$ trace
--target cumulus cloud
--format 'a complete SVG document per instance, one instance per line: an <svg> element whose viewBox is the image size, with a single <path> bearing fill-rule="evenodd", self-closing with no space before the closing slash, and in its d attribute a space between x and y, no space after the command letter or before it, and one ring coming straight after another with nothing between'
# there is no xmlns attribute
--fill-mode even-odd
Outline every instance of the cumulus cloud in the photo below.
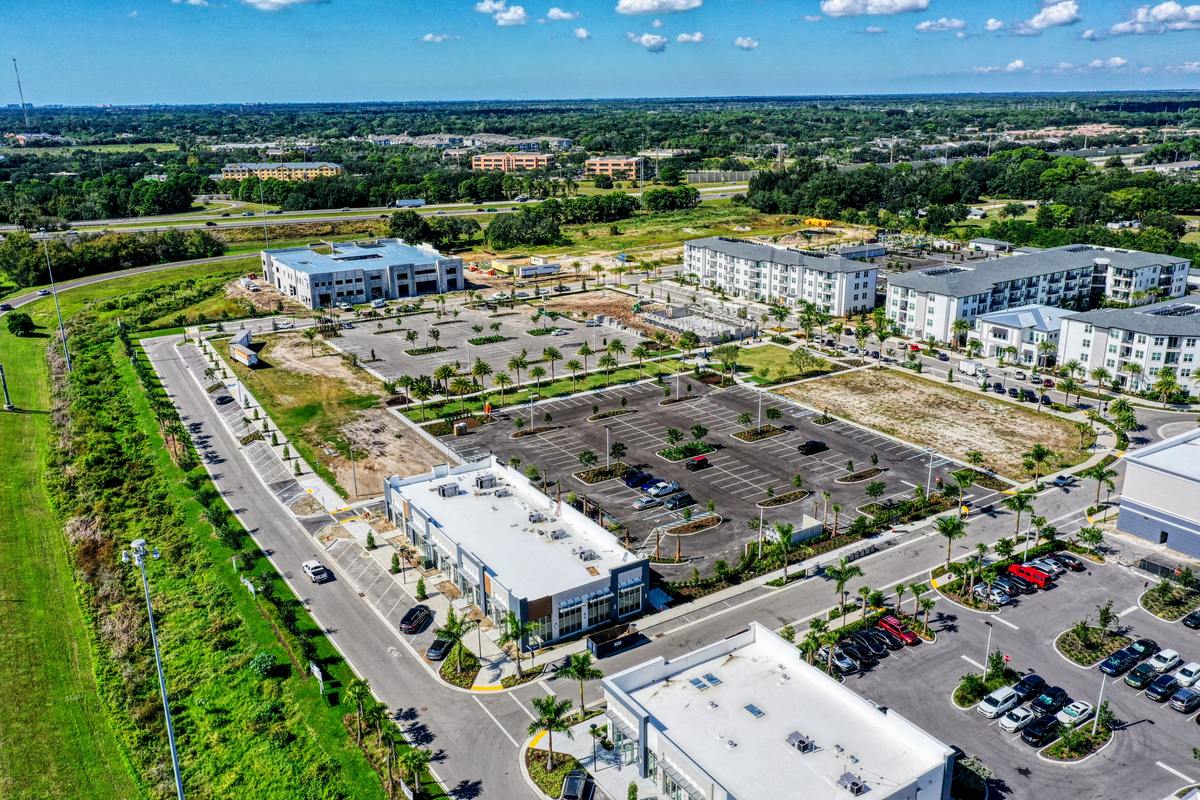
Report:
<svg viewBox="0 0 1200 800"><path fill-rule="evenodd" d="M661 19L654 19L650 24L651 28L660 29L665 25Z"/></svg>
<svg viewBox="0 0 1200 800"><path fill-rule="evenodd" d="M573 33L576 39L583 40L591 39L590 31L585 27L578 27L574 29Z"/></svg>
<svg viewBox="0 0 1200 800"><path fill-rule="evenodd" d="M458 37L448 34L439 34L430 32L421 37L421 41L427 43L441 43Z"/></svg>
<svg viewBox="0 0 1200 800"><path fill-rule="evenodd" d="M677 43L685 44L688 43L702 43L705 37L703 33L699 31L692 33L680 33L676 38Z"/></svg>
<svg viewBox="0 0 1200 800"><path fill-rule="evenodd" d="M1077 23L1081 18L1079 11L1079 4L1077 0L1042 0L1040 11L1028 20L1021 22L1016 29L1017 33L1023 35L1036 35L1047 29Z"/></svg>
<svg viewBox="0 0 1200 800"><path fill-rule="evenodd" d="M984 25L986 31L990 32L994 32L1002 30L1005 28L1005 23L999 19L993 18L989 18Z"/></svg>
<svg viewBox="0 0 1200 800"><path fill-rule="evenodd" d="M984 74L1003 72L1012 73L1020 72L1026 70L1026 63L1021 59L1017 59L1004 66L978 66L974 68L974 72Z"/></svg>
<svg viewBox="0 0 1200 800"><path fill-rule="evenodd" d="M1178 65L1170 65L1165 69L1169 72L1177 74L1200 74L1200 61L1189 61Z"/></svg>
<svg viewBox="0 0 1200 800"><path fill-rule="evenodd" d="M555 21L568 21L576 19L579 15L579 12L569 12L557 7L551 7L545 16L550 20Z"/></svg>
<svg viewBox="0 0 1200 800"><path fill-rule="evenodd" d="M1100 38L1100 34L1095 29L1086 29L1080 34L1080 38L1085 40L1092 41L1098 40Z"/></svg>
<svg viewBox="0 0 1200 800"><path fill-rule="evenodd" d="M480 0L474 4L474 11L485 14L493 14L505 10L507 4L505 0Z"/></svg>
<svg viewBox="0 0 1200 800"><path fill-rule="evenodd" d="M820 7L822 12L828 16L835 17L869 15L887 15L926 10L929 5L929 0L822 0Z"/></svg>
<svg viewBox="0 0 1200 800"><path fill-rule="evenodd" d="M958 18L941 17L935 20L925 20L915 26L915 29L920 32L931 32L960 31L966 28L966 22Z"/></svg>
<svg viewBox="0 0 1200 800"><path fill-rule="evenodd" d="M1125 58L1118 56L1114 56L1106 59L1094 59L1087 64L1087 68L1093 70L1108 69L1113 70L1120 69L1126 66L1128 62Z"/></svg>
<svg viewBox="0 0 1200 800"><path fill-rule="evenodd" d="M870 35L878 35L887 33L886 29L880 26L867 26L863 32Z"/></svg>
<svg viewBox="0 0 1200 800"><path fill-rule="evenodd" d="M667 43L667 39L657 34L645 33L639 35L631 32L626 34L628 41L644 48L648 51L654 53L659 53L663 51Z"/></svg>
<svg viewBox="0 0 1200 800"><path fill-rule="evenodd" d="M744 50L753 50L759 46L759 42L755 39L745 36L739 36L734 41L734 46Z"/></svg>
<svg viewBox="0 0 1200 800"><path fill-rule="evenodd" d="M809 14L802 17L803 21L811 23L814 23L822 21L825 18L820 15Z"/></svg>
<svg viewBox="0 0 1200 800"><path fill-rule="evenodd" d="M209 5L208 4L207 0L172 0L173 4L178 4L201 7Z"/></svg>
<svg viewBox="0 0 1200 800"><path fill-rule="evenodd" d="M527 13L523 7L519 5L514 5L498 11L491 16L497 25L502 27L519 26L526 24L528 17Z"/></svg>
<svg viewBox="0 0 1200 800"><path fill-rule="evenodd" d="M242 0L243 3L259 10L273 12L300 5L320 5L327 4L331 0Z"/></svg>
<svg viewBox="0 0 1200 800"><path fill-rule="evenodd" d="M1126 35L1159 34L1175 31L1200 29L1200 4L1184 5L1174 0L1167 0L1152 6L1144 5L1134 10L1129 18L1112 26L1107 33L1113 35Z"/></svg>
<svg viewBox="0 0 1200 800"><path fill-rule="evenodd" d="M699 7L703 4L703 0L618 0L615 10L621 14L630 14L671 13L691 10Z"/></svg>

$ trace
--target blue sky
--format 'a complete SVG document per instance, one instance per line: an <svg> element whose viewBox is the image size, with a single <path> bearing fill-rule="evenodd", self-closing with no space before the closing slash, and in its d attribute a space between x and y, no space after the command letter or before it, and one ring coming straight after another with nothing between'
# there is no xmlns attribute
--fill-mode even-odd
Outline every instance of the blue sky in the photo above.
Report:
<svg viewBox="0 0 1200 800"><path fill-rule="evenodd" d="M6 56L18 58L30 102L68 104L561 98L1177 88L1200 88L1200 0L1143 4L1116 0L532 0L29 0L0 0ZM15 82L9 73L0 83L0 103L16 102Z"/></svg>

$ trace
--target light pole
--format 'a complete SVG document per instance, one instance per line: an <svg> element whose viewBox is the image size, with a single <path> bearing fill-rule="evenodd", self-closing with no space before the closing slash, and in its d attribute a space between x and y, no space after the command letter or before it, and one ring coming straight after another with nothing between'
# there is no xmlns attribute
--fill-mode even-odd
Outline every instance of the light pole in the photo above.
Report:
<svg viewBox="0 0 1200 800"><path fill-rule="evenodd" d="M992 623L988 621L984 621L983 624L988 627L988 635L985 653L985 657L982 663L982 673L985 684L987 679L987 666L991 650L990 645L992 637L993 627Z"/></svg>
<svg viewBox="0 0 1200 800"><path fill-rule="evenodd" d="M153 649L156 665L161 697L163 704L169 746L178 800L184 800L184 792L177 752L169 702L155 625L149 582L145 567L145 557L148 553L145 539L138 538L132 542L129 550L122 550L121 556L122 562L128 563L131 559L139 568L143 585ZM160 557L159 551L155 548L148 552L154 560Z"/></svg>
<svg viewBox="0 0 1200 800"><path fill-rule="evenodd" d="M349 449L349 455L352 472L352 485L354 496L356 499L358 495L357 486L356 469L353 444L351 442Z"/></svg>
<svg viewBox="0 0 1200 800"><path fill-rule="evenodd" d="M0 365L0 387L3 391L4 401L3 407L5 411L10 411L14 410L14 406L11 401L9 393L3 365Z"/></svg>
<svg viewBox="0 0 1200 800"><path fill-rule="evenodd" d="M760 515L759 513L758 536L758 557L762 559L763 540L764 510L762 506L759 506Z"/></svg>
<svg viewBox="0 0 1200 800"><path fill-rule="evenodd" d="M51 285L51 293L53 297L57 315L59 331L63 347L65 363L68 372L72 372L72 366L60 304L57 294L56 283L53 275L48 248L49 235L44 229L40 229L47 269Z"/></svg>
<svg viewBox="0 0 1200 800"><path fill-rule="evenodd" d="M929 458L927 476L927 481L925 487L925 494L927 498L931 489L932 471L934 450L931 446L926 448Z"/></svg>
<svg viewBox="0 0 1200 800"><path fill-rule="evenodd" d="M609 454L610 450L609 440L610 436L610 429L608 426L604 426L605 430L606 443L605 447L606 461L606 471L610 466L610 458Z"/></svg>
<svg viewBox="0 0 1200 800"><path fill-rule="evenodd" d="M1102 673L1102 682L1094 714L1094 719L1091 733L1093 736L1097 733L1100 711L1103 701L1106 678L1106 674Z"/></svg>

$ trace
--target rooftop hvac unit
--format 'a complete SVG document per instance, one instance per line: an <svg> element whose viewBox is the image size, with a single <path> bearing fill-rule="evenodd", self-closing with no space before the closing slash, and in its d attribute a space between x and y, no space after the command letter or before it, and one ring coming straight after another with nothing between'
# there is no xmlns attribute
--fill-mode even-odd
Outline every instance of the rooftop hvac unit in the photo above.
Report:
<svg viewBox="0 0 1200 800"><path fill-rule="evenodd" d="M475 488L481 490L494 488L497 484L497 480L495 476L490 474L480 475L475 477Z"/></svg>
<svg viewBox="0 0 1200 800"><path fill-rule="evenodd" d="M798 731L793 731L787 737L787 744L801 753L809 753L813 752L817 749L814 741Z"/></svg>
<svg viewBox="0 0 1200 800"><path fill-rule="evenodd" d="M551 539L557 540L561 539L568 538L569 535L566 530L562 529L554 529L550 534Z"/></svg>
<svg viewBox="0 0 1200 800"><path fill-rule="evenodd" d="M593 550L581 550L579 554L580 559L586 562L596 560L599 558L598 554Z"/></svg>
<svg viewBox="0 0 1200 800"><path fill-rule="evenodd" d="M838 786L847 791L853 796L858 796L863 794L867 791L868 787L862 779L852 773L846 772L838 779Z"/></svg>
<svg viewBox="0 0 1200 800"><path fill-rule="evenodd" d="M448 483L437 486L436 490L439 495L444 498L455 497L458 493L458 486L454 483Z"/></svg>

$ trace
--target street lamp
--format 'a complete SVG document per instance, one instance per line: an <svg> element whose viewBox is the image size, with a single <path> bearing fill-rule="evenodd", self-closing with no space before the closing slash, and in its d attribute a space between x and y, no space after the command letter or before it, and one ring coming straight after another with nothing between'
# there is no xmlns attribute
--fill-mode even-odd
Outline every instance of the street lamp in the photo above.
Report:
<svg viewBox="0 0 1200 800"><path fill-rule="evenodd" d="M985 657L982 663L982 673L985 684L987 679L987 665L991 650L990 645L992 637L993 627L992 623L989 621L984 621L983 624L988 627L988 635L985 653Z"/></svg>
<svg viewBox="0 0 1200 800"><path fill-rule="evenodd" d="M926 450L929 457L927 476L927 481L925 487L925 493L928 498L931 486L934 449L931 447L927 447Z"/></svg>
<svg viewBox="0 0 1200 800"><path fill-rule="evenodd" d="M610 429L608 426L604 426L605 430L606 443L605 447L606 463L606 470L610 468L610 458L609 454L610 450L609 440L610 436Z"/></svg>
<svg viewBox="0 0 1200 800"><path fill-rule="evenodd" d="M56 283L53 275L48 248L49 234L43 229L39 229L41 236L48 274L51 285L51 293L53 297L57 315L59 331L63 347L65 363L68 372L72 372L72 366L62 314L57 292Z"/></svg>
<svg viewBox="0 0 1200 800"><path fill-rule="evenodd" d="M1103 701L1106 678L1106 674L1102 673L1102 682L1094 714L1094 719L1091 734L1094 736L1097 732L1098 724L1100 715L1100 711Z"/></svg>
<svg viewBox="0 0 1200 800"><path fill-rule="evenodd" d="M0 365L0 387L3 391L4 402L3 409L6 411L10 411L14 410L14 406L11 400L9 393L3 365Z"/></svg>
<svg viewBox="0 0 1200 800"><path fill-rule="evenodd" d="M127 563L132 560L140 571L148 614L149 624L160 690L160 694L163 704L169 746L178 800L184 800L184 793L169 702L155 625L149 582L145 567L145 558L148 553L146 539L139 538L132 542L129 550L121 550L121 561ZM156 560L161 557L156 547L148 552Z"/></svg>

